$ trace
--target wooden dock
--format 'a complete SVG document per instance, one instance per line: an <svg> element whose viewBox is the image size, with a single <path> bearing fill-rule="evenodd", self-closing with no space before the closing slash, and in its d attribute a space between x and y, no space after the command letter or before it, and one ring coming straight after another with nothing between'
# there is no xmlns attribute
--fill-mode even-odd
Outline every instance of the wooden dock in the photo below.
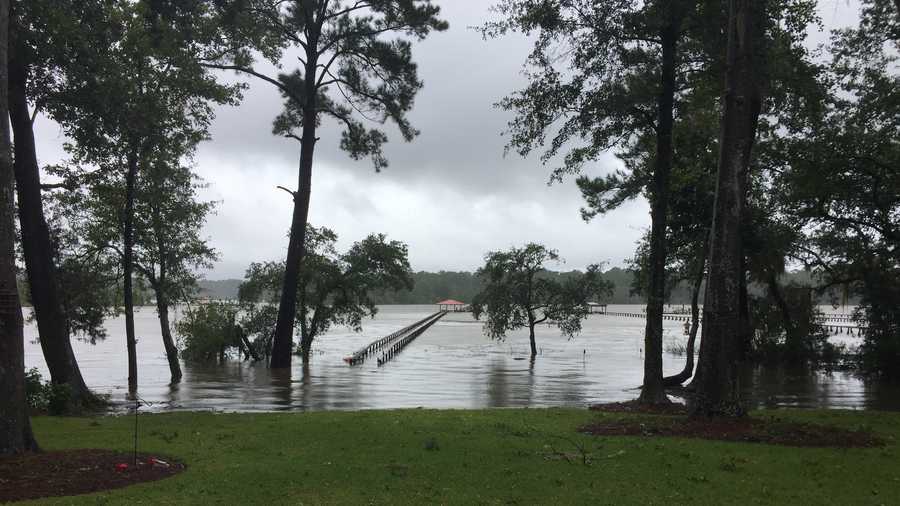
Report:
<svg viewBox="0 0 900 506"><path fill-rule="evenodd" d="M817 318L817 321L825 330L833 335L844 334L855 336L865 331L867 327L859 325L829 325L828 322L835 322L852 323L856 322L851 315L842 314L840 315L827 315ZM603 313L594 313L608 316L612 316L632 318L646 318L646 313L618 312L607 312ZM691 315L671 314L663 314L663 320L691 322ZM702 315L699 319L701 325L703 320Z"/></svg>
<svg viewBox="0 0 900 506"><path fill-rule="evenodd" d="M382 356L378 358L378 366L391 359L405 347L441 318L449 312L442 310L384 337L379 339L360 349L348 357L344 358L345 362L352 366L362 364L365 360L382 351Z"/></svg>

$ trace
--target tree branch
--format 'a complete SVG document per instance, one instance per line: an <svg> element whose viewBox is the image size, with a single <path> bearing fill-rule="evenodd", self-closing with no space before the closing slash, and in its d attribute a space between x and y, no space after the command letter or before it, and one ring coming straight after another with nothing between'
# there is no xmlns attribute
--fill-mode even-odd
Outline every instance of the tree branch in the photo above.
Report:
<svg viewBox="0 0 900 506"><path fill-rule="evenodd" d="M205 63L200 62L200 65L204 67L225 70L232 70L252 75L269 83L275 86L293 100L302 105L304 102L303 98L297 95L289 88L279 81L268 76L255 71L251 68L234 65L224 65Z"/></svg>
<svg viewBox="0 0 900 506"><path fill-rule="evenodd" d="M278 185L280 186L276 186L277 189L280 189L288 193L293 197L291 198L296 198L296 192L293 191L288 189L288 188Z"/></svg>

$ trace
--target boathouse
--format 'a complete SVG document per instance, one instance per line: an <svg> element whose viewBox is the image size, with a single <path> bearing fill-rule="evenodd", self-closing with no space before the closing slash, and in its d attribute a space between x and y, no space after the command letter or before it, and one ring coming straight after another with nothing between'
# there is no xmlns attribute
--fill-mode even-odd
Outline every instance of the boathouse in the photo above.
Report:
<svg viewBox="0 0 900 506"><path fill-rule="evenodd" d="M438 307L440 311L461 312L469 311L469 305L463 302L457 300L451 299L447 299L437 303Z"/></svg>
<svg viewBox="0 0 900 506"><path fill-rule="evenodd" d="M595 302L588 302L589 313L593 314L597 313L602 314L606 314L607 310L607 304L602 304Z"/></svg>

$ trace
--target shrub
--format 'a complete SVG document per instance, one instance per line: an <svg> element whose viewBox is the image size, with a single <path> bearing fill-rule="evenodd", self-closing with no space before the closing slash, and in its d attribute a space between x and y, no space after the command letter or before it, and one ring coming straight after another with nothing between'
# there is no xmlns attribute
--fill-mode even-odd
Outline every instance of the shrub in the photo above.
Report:
<svg viewBox="0 0 900 506"><path fill-rule="evenodd" d="M41 375L37 368L32 368L26 371L25 376L26 401L29 408L36 411L46 411L47 406L46 403L45 386Z"/></svg>
<svg viewBox="0 0 900 506"><path fill-rule="evenodd" d="M770 297L751 297L750 312L752 335L747 352L750 359L760 361L776 361L794 365L809 364L827 364L838 360L841 354L839 349L828 341L827 331L818 323L820 314L812 299L805 290L785 287L785 302L791 318L786 318L783 309Z"/></svg>
<svg viewBox="0 0 900 506"><path fill-rule="evenodd" d="M69 385L63 384L56 385L49 382L44 381L40 373L35 367L25 372L26 403L30 409L37 412L43 412L57 416L66 414L70 411L71 390Z"/></svg>
<svg viewBox="0 0 900 506"><path fill-rule="evenodd" d="M200 304L189 308L182 319L176 323L175 327L182 348L181 355L185 360L200 361L207 361L224 360L231 349L240 346L240 340L235 324L237 313L237 306L230 303L214 302L206 304Z"/></svg>
<svg viewBox="0 0 900 506"><path fill-rule="evenodd" d="M892 269L878 272L868 272L861 290L862 298L854 316L857 324L865 328L859 359L861 368L865 373L887 377L894 380L900 378L900 370L897 366L900 361L900 284L898 280L900 269Z"/></svg>

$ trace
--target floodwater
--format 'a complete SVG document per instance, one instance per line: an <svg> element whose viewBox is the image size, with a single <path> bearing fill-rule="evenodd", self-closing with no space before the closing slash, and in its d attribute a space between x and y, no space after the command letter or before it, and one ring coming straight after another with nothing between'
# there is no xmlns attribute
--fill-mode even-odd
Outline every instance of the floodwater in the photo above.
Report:
<svg viewBox="0 0 900 506"><path fill-rule="evenodd" d="M179 385L169 386L169 373L154 308L143 307L136 314L139 396L151 410L211 410L234 411L336 410L404 408L450 408L584 406L600 402L621 401L636 398L642 375L642 342L645 319L592 314L584 323L583 332L571 340L561 336L555 328L541 325L536 333L540 354L530 362L527 331L512 332L505 341L493 341L482 334L482 326L468 313L451 313L435 324L392 360L379 368L374 359L352 368L341 360L357 349L436 311L435 306L381 306L377 318L367 321L361 334L339 326L316 340L310 365L304 367L298 357L290 374L274 374L263 364L234 361L224 364L183 364L184 378ZM744 382L752 405L900 410L900 389L865 382L850 373L795 372L760 368L748 372ZM85 380L93 390L109 395L114 402L125 402L127 372L123 317L107 321L108 338L94 345L78 341L72 343ZM35 343L36 327L26 326L25 367L36 367L49 378L39 345ZM664 320L664 347L684 342L683 323ZM679 372L686 357L666 352L664 359L666 375ZM610 306L609 311L641 313L643 306Z"/></svg>

